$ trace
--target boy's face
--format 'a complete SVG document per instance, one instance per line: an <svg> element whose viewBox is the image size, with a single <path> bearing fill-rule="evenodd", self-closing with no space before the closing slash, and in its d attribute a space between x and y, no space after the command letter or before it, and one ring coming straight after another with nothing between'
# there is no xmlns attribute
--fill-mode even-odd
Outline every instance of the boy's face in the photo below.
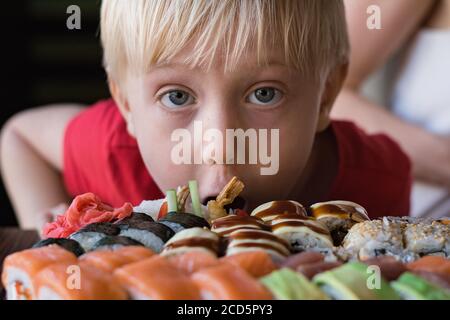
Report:
<svg viewBox="0 0 450 320"><path fill-rule="evenodd" d="M305 167L309 160L319 119L323 85L319 80L284 66L281 52L274 51L270 53L267 66L257 66L251 53L240 60L240 64L230 72L224 73L221 61L217 60L211 69L207 72L200 68L190 69L181 63L189 52L180 54L169 64L152 68L147 74L139 77L128 76L125 83L126 101L121 103L121 110L129 124L131 132L136 138L144 161L153 178L162 191L182 185L193 179L198 181L201 200L205 201L210 197L215 197L226 183L235 175L245 183L245 189L241 195L246 201L247 211L266 201L292 198L303 176ZM236 157L227 156L226 137L226 129L239 129L255 131L258 140L246 141L246 152L245 164L238 164ZM191 156L185 152L192 164L178 164L173 155L178 153L181 144L191 147ZM206 141L209 129L218 129L223 135L223 142L216 139ZM230 161L226 165L212 159L211 152L216 146L215 152L223 151L223 161ZM181 127L190 131L190 140L175 136ZM257 164L250 164L248 151L253 148L248 143L253 143ZM268 175L261 175L261 168L271 166L275 169ZM272 164L261 164L263 154L271 157ZM261 129L267 129L267 140L259 136ZM201 164L194 157L195 153L202 154ZM272 129L279 129L279 139ZM267 143L268 150L259 149ZM240 150L235 150L236 156Z"/></svg>

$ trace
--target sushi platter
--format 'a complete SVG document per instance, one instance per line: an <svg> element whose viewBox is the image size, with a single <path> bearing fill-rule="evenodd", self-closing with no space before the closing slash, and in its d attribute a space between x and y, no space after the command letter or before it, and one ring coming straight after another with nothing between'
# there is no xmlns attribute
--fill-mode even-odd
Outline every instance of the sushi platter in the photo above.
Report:
<svg viewBox="0 0 450 320"><path fill-rule="evenodd" d="M348 300L450 300L450 219L429 220L406 217L385 217L373 220L362 206L348 201L329 201L305 207L296 201L288 200L273 201L262 204L249 213L229 207L244 189L244 183L234 176L217 197L203 205L199 199L197 181L190 181L188 185L167 191L164 199L145 201L135 207L128 203L119 208L112 208L90 192L76 197L66 212L44 227L42 240L29 249L11 254L3 262L2 282L10 300L83 299L108 300L140 299L215 300L229 299L272 300Z"/></svg>

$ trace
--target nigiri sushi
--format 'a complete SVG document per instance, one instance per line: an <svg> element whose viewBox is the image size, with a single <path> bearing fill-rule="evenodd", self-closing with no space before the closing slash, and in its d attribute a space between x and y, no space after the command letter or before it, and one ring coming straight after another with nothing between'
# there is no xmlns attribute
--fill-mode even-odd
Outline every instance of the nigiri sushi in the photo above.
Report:
<svg viewBox="0 0 450 320"><path fill-rule="evenodd" d="M350 262L339 267L316 275L313 279L313 282L317 285L331 298L337 300L396 300L400 298L390 286L389 283L380 276L378 279L375 274L368 272L368 266L359 262ZM372 276L374 281L370 281L369 276ZM372 287L367 284L370 283Z"/></svg>
<svg viewBox="0 0 450 320"><path fill-rule="evenodd" d="M436 256L426 256L411 263L407 264L407 269L413 271L424 271L436 273L441 273L450 276L450 260L442 257Z"/></svg>
<svg viewBox="0 0 450 320"><path fill-rule="evenodd" d="M264 221L256 217L248 216L230 215L213 220L211 226L211 230L217 233L222 236L228 236L232 232L241 229L251 229L266 230L270 230L270 227L264 223Z"/></svg>
<svg viewBox="0 0 450 320"><path fill-rule="evenodd" d="M81 262L73 264L63 263L56 263L48 266L38 273L33 280L34 287L36 288L36 300L123 300L127 299L127 295L125 291L113 277L111 274Z"/></svg>
<svg viewBox="0 0 450 320"><path fill-rule="evenodd" d="M250 215L261 219L266 222L269 222L278 216L282 214L296 214L307 218L307 213L304 207L299 203L295 201L289 200L283 200L281 201L273 201L262 204L253 210Z"/></svg>
<svg viewBox="0 0 450 320"><path fill-rule="evenodd" d="M220 260L226 263L234 265L241 268L246 271L252 276L256 278L262 277L268 274L277 269L276 265L273 261L270 255L266 251L256 250L258 251L247 252L243 252L221 258Z"/></svg>
<svg viewBox="0 0 450 320"><path fill-rule="evenodd" d="M188 276L181 272L168 260L161 256L155 256L138 262L130 264L115 270L114 276L127 291L132 299L139 300L145 300L149 299L156 300L195 300L200 299L200 295L199 291L192 280Z"/></svg>
<svg viewBox="0 0 450 320"><path fill-rule="evenodd" d="M76 241L81 245L85 252L91 251L96 243L100 240L107 236L114 236L119 234L120 230L118 226L112 223L92 223L82 228L78 231L70 235L69 238Z"/></svg>
<svg viewBox="0 0 450 320"><path fill-rule="evenodd" d="M288 268L295 270L301 265L313 263L318 262L322 262L325 260L325 256L320 253L312 251L305 251L307 252L303 252L295 254L294 254L288 257L281 263L281 267Z"/></svg>
<svg viewBox="0 0 450 320"><path fill-rule="evenodd" d="M240 268L237 268L230 264L224 263L217 266L203 269L193 274L192 279L199 289L203 299L222 300L270 300L272 297L268 290L260 283L246 272Z"/></svg>
<svg viewBox="0 0 450 320"><path fill-rule="evenodd" d="M290 243L291 251L298 252L307 250L316 251L329 255L333 253L334 246L329 231L325 225L318 221L309 219L297 214L282 214L274 218L271 222L272 232L276 235L284 239Z"/></svg>
<svg viewBox="0 0 450 320"><path fill-rule="evenodd" d="M365 265L377 266L379 267L382 275L387 281L391 281L395 280L402 274L407 271L406 265L399 261L395 258L390 256L378 256L380 257L371 258L364 261Z"/></svg>
<svg viewBox="0 0 450 320"><path fill-rule="evenodd" d="M137 241L141 243L152 250L157 253L161 252L164 246L164 243L168 241L175 233L168 227L164 225L157 222L139 221L134 221L127 224L120 225L120 236L125 236Z"/></svg>
<svg viewBox="0 0 450 320"><path fill-rule="evenodd" d="M38 248L51 245L58 245L63 248L73 253L77 256L84 254L84 250L81 246L77 241L71 239L61 238L49 238L41 240L40 241L35 244L34 244L32 248Z"/></svg>
<svg viewBox="0 0 450 320"><path fill-rule="evenodd" d="M325 300L329 299L317 286L301 274L287 268L283 268L264 277L260 280L263 284L272 294L277 300Z"/></svg>
<svg viewBox="0 0 450 320"><path fill-rule="evenodd" d="M287 241L268 231L252 229L240 229L229 234L229 243L226 252L227 257L241 252L249 252L261 250L265 251L273 258L275 262L281 261L290 254L289 245Z"/></svg>
<svg viewBox="0 0 450 320"><path fill-rule="evenodd" d="M32 282L32 280L39 271L52 264L57 263L63 263L74 264L77 262L77 258L73 253L68 251L57 245L50 245L43 247L30 249L14 253L10 255L4 260L2 276L2 283L7 292L7 299L12 300L30 300L35 298L35 291Z"/></svg>
<svg viewBox="0 0 450 320"><path fill-rule="evenodd" d="M406 300L450 300L450 291L444 289L436 286L424 279L419 276L409 272L405 272L398 280L392 282L391 285L402 298Z"/></svg>
<svg viewBox="0 0 450 320"><path fill-rule="evenodd" d="M219 248L219 236L215 233L207 229L200 228L196 227L196 228L185 229L179 232L168 241L165 245L162 255L168 256L170 255L179 254L191 251L202 251L217 256Z"/></svg>
<svg viewBox="0 0 450 320"><path fill-rule="evenodd" d="M321 262L316 262L300 265L296 268L296 271L302 274L309 279L313 279L314 276L318 274L338 267L342 265L342 263L338 261L319 261Z"/></svg>
<svg viewBox="0 0 450 320"><path fill-rule="evenodd" d="M127 264L143 260L150 257L154 255L154 252L149 249L142 246L127 246L125 247L121 247L115 250L100 250L92 251L81 256L79 259L88 265L90 265L109 273L113 272L116 269Z"/></svg>
<svg viewBox="0 0 450 320"><path fill-rule="evenodd" d="M171 255L168 258L171 263L179 270L187 275L189 275L199 270L210 267L217 266L221 261L211 254L206 252L196 250L198 251L189 251L183 254Z"/></svg>

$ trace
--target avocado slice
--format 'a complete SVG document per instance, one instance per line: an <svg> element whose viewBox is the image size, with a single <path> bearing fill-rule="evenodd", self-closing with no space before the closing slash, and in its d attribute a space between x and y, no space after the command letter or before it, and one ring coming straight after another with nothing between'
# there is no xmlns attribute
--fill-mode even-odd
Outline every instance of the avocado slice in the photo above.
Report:
<svg viewBox="0 0 450 320"><path fill-rule="evenodd" d="M430 283L424 279L410 272L405 272L395 281L391 283L392 287L396 290L401 297L406 300L450 300L450 292L436 286Z"/></svg>
<svg viewBox="0 0 450 320"><path fill-rule="evenodd" d="M273 295L277 300L327 300L328 298L317 286L310 281L302 274L287 268L282 268L282 269L275 271L268 275L260 279L262 283Z"/></svg>
<svg viewBox="0 0 450 320"><path fill-rule="evenodd" d="M379 288L370 288L369 281L372 274L369 270L367 265L359 262L351 262L334 269L318 274L313 278L313 282L317 284L324 292L334 299L339 300L397 300L401 298L398 295L391 287L387 281L380 276L380 284Z"/></svg>

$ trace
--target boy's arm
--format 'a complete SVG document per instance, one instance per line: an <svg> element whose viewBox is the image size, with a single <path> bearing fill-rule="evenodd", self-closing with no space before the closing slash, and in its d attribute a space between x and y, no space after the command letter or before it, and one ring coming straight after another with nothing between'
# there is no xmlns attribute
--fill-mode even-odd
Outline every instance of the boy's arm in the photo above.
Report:
<svg viewBox="0 0 450 320"><path fill-rule="evenodd" d="M61 174L63 166L63 145L65 128L72 118L84 108L80 105L52 105L24 111L13 116L5 125L2 130L0 144L0 165L4 183L20 224L24 228L40 228L45 218L44 214L50 211L52 207L68 202L69 198L66 193Z"/></svg>
<svg viewBox="0 0 450 320"><path fill-rule="evenodd" d="M370 74L380 66L384 64L395 51L405 44L412 34L420 27L435 1L427 0L412 3L408 0L385 1L381 0L347 0L345 4L349 29L350 40L352 47L349 72L345 87L336 101L332 114L336 118L351 119L370 133L381 132L385 133L397 140L412 160L414 173L416 177L450 187L450 139L433 135L421 128L408 123L390 113L381 106L376 105L359 94L359 88ZM372 4L380 5L382 30L369 30L366 26L367 15L366 10Z"/></svg>

